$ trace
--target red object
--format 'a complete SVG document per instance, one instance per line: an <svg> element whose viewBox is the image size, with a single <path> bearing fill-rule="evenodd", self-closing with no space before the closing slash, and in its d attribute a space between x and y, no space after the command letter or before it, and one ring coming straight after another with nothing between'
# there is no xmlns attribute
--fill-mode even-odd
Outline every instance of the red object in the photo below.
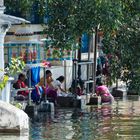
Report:
<svg viewBox="0 0 140 140"><path fill-rule="evenodd" d="M107 56L108 59L111 59L112 57L111 53L110 55L109 53Z"/></svg>
<svg viewBox="0 0 140 140"><path fill-rule="evenodd" d="M31 61L32 57L32 52L29 51L28 54L27 59L28 57L28 61Z"/></svg>
<svg viewBox="0 0 140 140"><path fill-rule="evenodd" d="M19 89L23 88L27 88L27 86L22 80L18 80L17 83L17 88ZM19 95L28 96L29 92L28 90L26 91L19 91L17 94Z"/></svg>
<svg viewBox="0 0 140 140"><path fill-rule="evenodd" d="M103 36L103 32L101 31L99 31L98 34L98 36Z"/></svg>
<svg viewBox="0 0 140 140"><path fill-rule="evenodd" d="M83 94L81 89L82 88L78 87L76 89L76 93L79 97L80 96Z"/></svg>
<svg viewBox="0 0 140 140"><path fill-rule="evenodd" d="M24 57L22 52L20 52L20 56L22 60Z"/></svg>
<svg viewBox="0 0 140 140"><path fill-rule="evenodd" d="M51 56L51 52L52 51L48 50L47 55L49 58Z"/></svg>
<svg viewBox="0 0 140 140"><path fill-rule="evenodd" d="M27 54L25 50L23 57L24 62L27 62Z"/></svg>
<svg viewBox="0 0 140 140"><path fill-rule="evenodd" d="M14 51L12 57L15 58L16 58L16 53Z"/></svg>
<svg viewBox="0 0 140 140"><path fill-rule="evenodd" d="M36 60L37 54L36 50L35 52L34 50L32 54L32 59Z"/></svg>
<svg viewBox="0 0 140 140"><path fill-rule="evenodd" d="M51 67L51 63L46 61L42 61L43 65L43 66L50 67Z"/></svg>

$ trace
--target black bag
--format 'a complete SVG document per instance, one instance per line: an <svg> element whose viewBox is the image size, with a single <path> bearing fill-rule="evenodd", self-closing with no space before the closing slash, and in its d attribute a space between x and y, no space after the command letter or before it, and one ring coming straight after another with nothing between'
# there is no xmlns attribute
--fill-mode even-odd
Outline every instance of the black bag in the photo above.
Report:
<svg viewBox="0 0 140 140"><path fill-rule="evenodd" d="M16 81L13 85L13 88L18 89L19 89L18 81L17 83Z"/></svg>

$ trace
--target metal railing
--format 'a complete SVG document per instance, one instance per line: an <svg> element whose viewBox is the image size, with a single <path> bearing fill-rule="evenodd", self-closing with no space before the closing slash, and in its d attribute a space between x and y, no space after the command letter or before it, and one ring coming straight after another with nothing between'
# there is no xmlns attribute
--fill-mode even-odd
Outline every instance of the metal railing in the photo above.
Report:
<svg viewBox="0 0 140 140"><path fill-rule="evenodd" d="M36 89L34 88L26 88L14 89L14 88L10 91L14 93L14 97L16 97L18 92L23 91L29 91L28 98L28 105L31 105L31 94L32 90Z"/></svg>

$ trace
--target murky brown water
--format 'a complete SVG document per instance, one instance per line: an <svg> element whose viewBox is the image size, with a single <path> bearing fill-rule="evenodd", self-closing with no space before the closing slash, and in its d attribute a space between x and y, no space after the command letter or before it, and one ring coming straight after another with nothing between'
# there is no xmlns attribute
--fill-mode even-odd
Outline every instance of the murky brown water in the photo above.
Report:
<svg viewBox="0 0 140 140"><path fill-rule="evenodd" d="M92 106L88 106L83 109L84 110L70 109L62 109L56 110L55 114L45 114L41 113L33 119L31 120L30 127L30 140L140 140L140 102L138 97L132 98L132 97L128 100L129 99L120 100L116 100L113 105ZM1 136L0 140L8 140L5 136ZM10 140L21 140L20 138L17 138L13 139L11 135ZM27 138L23 139L26 140Z"/></svg>

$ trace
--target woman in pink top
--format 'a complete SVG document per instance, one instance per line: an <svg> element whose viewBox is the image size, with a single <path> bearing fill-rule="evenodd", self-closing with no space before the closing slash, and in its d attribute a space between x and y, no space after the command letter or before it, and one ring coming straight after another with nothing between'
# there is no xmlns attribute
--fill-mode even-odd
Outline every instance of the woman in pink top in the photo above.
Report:
<svg viewBox="0 0 140 140"><path fill-rule="evenodd" d="M96 87L96 92L97 96L101 96L101 102L103 103L108 102L112 103L114 101L114 97L111 95L107 87L108 86L106 86L101 83L99 83L97 89Z"/></svg>

